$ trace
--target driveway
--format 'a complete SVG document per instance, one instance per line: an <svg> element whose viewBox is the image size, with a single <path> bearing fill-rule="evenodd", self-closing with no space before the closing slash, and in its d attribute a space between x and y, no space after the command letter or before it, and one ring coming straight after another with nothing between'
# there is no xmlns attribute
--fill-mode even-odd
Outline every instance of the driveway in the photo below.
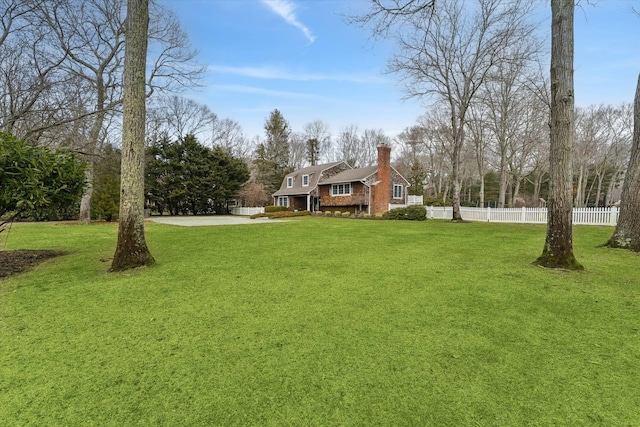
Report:
<svg viewBox="0 0 640 427"><path fill-rule="evenodd" d="M218 215L214 216L153 216L147 219L147 220L158 223L181 226L207 226L230 225L258 224L282 222L286 222L284 220L280 220L265 218L261 218L251 219L247 217L226 215Z"/></svg>

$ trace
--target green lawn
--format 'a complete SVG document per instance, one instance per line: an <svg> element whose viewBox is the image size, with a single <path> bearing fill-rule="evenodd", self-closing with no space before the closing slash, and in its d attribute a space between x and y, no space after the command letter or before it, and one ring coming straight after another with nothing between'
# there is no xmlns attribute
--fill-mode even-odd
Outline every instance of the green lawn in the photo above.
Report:
<svg viewBox="0 0 640 427"><path fill-rule="evenodd" d="M332 218L300 218L289 222L259 225L186 228L148 223L147 240L157 265L125 273L108 273L117 232L116 225L14 225L6 249L62 249L72 254L45 262L29 273L0 282L0 425L121 425L464 426L586 425L639 426L640 417L640 271L637 254L597 247L611 235L613 228L575 227L575 253L586 272L550 271L530 265L542 251L546 227L476 223L367 221Z"/></svg>

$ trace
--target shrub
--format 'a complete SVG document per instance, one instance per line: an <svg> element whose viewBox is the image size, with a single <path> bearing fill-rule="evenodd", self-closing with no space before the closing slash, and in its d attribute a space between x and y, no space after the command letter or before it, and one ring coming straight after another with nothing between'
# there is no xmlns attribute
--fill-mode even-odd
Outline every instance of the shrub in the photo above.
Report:
<svg viewBox="0 0 640 427"><path fill-rule="evenodd" d="M325 211L325 216L332 216L332 212L330 211Z"/></svg>
<svg viewBox="0 0 640 427"><path fill-rule="evenodd" d="M342 211L335 211L334 214L334 216L339 217L340 217L342 213L340 212Z"/></svg>
<svg viewBox="0 0 640 427"><path fill-rule="evenodd" d="M342 215L342 217L349 218L351 215L351 213L349 212L343 212Z"/></svg>
<svg viewBox="0 0 640 427"><path fill-rule="evenodd" d="M426 219L426 208L423 206L414 205L406 207L393 209L384 213L384 219L395 220L414 220L421 221Z"/></svg>
<svg viewBox="0 0 640 427"><path fill-rule="evenodd" d="M305 216L310 216L311 212L306 210L302 211L288 211L283 211L273 212L251 215L250 218L252 219L264 217L271 218L269 219L280 218L296 217Z"/></svg>
<svg viewBox="0 0 640 427"><path fill-rule="evenodd" d="M363 213L363 218L368 219L372 218L371 217L371 214L367 213L365 213L364 215Z"/></svg>
<svg viewBox="0 0 640 427"><path fill-rule="evenodd" d="M0 132L0 217L6 215L12 220L18 217L32 218L36 220L51 219L65 219L74 215L85 186L85 165L73 153L62 151L52 151L45 147L33 147L12 135Z"/></svg>
<svg viewBox="0 0 640 427"><path fill-rule="evenodd" d="M280 212L289 210L288 209L288 208L284 206L276 206L270 205L272 206L265 206L264 209L265 213Z"/></svg>

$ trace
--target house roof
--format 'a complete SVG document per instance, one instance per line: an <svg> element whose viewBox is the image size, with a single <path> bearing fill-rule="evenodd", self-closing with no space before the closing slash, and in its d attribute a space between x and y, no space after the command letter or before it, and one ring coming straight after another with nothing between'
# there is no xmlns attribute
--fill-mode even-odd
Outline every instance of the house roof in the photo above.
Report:
<svg viewBox="0 0 640 427"><path fill-rule="evenodd" d="M363 167L365 168L352 169L346 170L339 173L328 178L322 180L319 184L321 185L337 183L343 183L350 182L361 181L377 172L377 166Z"/></svg>
<svg viewBox="0 0 640 427"><path fill-rule="evenodd" d="M330 163L306 167L295 171L287 175L283 181L279 190L274 193L273 196L297 195L308 194L317 187L319 179L323 171L345 162L340 161ZM305 186L302 185L302 175L309 175L309 185ZM287 178L293 178L293 186L290 188L287 187Z"/></svg>

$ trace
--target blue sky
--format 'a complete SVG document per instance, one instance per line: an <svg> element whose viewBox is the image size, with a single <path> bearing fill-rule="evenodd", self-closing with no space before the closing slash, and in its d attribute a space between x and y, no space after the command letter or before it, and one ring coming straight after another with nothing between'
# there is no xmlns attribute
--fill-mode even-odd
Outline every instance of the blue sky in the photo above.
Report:
<svg viewBox="0 0 640 427"><path fill-rule="evenodd" d="M248 137L263 135L263 124L271 111L278 107L295 131L301 131L305 123L320 119L330 125L331 134L336 135L342 127L352 124L358 125L361 130L369 128L382 129L392 137L413 124L426 110L424 101L402 99L404 95L394 75L382 74L393 48L391 42L370 41L367 31L346 23L344 15L365 5L365 0L161 0L177 13L195 48L200 52L199 59L208 69L203 88L183 94L207 105L218 115L239 121ZM631 102L640 68L640 18L630 13L632 5L640 6L640 0L601 0L596 6L584 5L576 11L575 80L577 105ZM549 19L543 18L543 34L550 27ZM548 15L547 7L542 8L541 15Z"/></svg>

